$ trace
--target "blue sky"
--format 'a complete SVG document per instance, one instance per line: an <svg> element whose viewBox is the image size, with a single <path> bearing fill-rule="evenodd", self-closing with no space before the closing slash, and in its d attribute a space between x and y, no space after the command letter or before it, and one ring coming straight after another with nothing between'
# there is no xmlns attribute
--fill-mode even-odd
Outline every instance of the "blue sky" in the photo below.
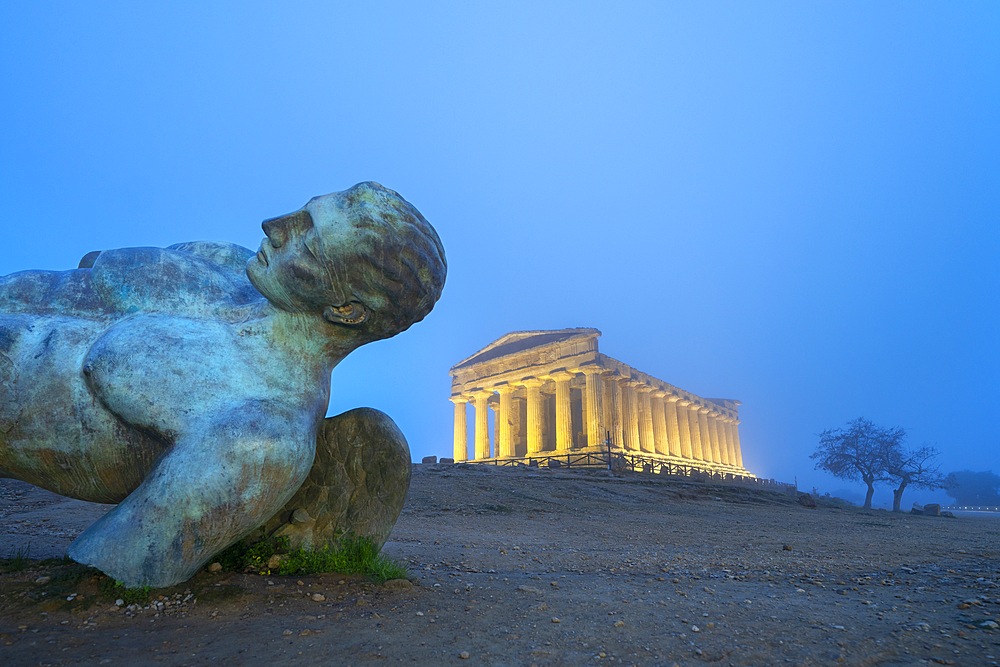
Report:
<svg viewBox="0 0 1000 667"><path fill-rule="evenodd" d="M997 427L1000 321L1000 6L990 2L627 2L107 3L10 2L0 5L0 207L8 250L0 256L0 275L28 268L70 269L87 250L218 238L257 248L261 220L297 209L311 197L374 179L402 193L437 227L451 266L444 296L432 315L403 335L359 350L334 371L331 413L367 404L392 414L409 439L413 456L450 455L452 431L448 367L509 331L586 326L602 330L601 351L696 394L742 400L742 435L747 466L759 474L826 490L854 487L812 469L818 432L860 416L908 429L910 444L938 446L944 469L1000 469Z"/></svg>

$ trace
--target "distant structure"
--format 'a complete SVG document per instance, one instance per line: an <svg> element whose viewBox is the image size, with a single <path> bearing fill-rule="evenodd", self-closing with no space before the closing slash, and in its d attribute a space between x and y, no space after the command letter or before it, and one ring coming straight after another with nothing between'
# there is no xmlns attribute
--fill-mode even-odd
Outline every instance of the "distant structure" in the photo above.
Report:
<svg viewBox="0 0 1000 667"><path fill-rule="evenodd" d="M459 461L503 461L568 454L607 453L609 439L612 452L639 455L651 461L724 474L752 476L742 465L737 399L704 399L598 352L597 340L601 332L593 328L511 332L450 368L452 387L450 400L454 403L454 460ZM474 415L474 449L470 458L467 413L470 404ZM494 410L494 432L491 439L489 411Z"/></svg>

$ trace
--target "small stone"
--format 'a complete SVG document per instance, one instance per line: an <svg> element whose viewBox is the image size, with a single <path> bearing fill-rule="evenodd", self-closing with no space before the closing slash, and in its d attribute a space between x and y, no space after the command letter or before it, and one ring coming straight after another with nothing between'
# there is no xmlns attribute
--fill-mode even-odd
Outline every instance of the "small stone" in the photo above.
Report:
<svg viewBox="0 0 1000 667"><path fill-rule="evenodd" d="M120 607L124 606L124 600L121 598L119 598L115 600L115 606Z"/></svg>
<svg viewBox="0 0 1000 667"><path fill-rule="evenodd" d="M384 584L385 589L401 591L404 590L411 590L413 587L413 583L407 579L403 578L399 579L395 579L387 580Z"/></svg>
<svg viewBox="0 0 1000 667"><path fill-rule="evenodd" d="M320 593L313 593L310 597L313 601L320 602L322 602L326 600L326 596L324 594Z"/></svg>
<svg viewBox="0 0 1000 667"><path fill-rule="evenodd" d="M625 626L625 622L621 620L619 620L614 623L614 627L620 628Z"/></svg>
<svg viewBox="0 0 1000 667"><path fill-rule="evenodd" d="M51 576L40 576L34 580L34 583L40 585L45 585L51 581Z"/></svg>
<svg viewBox="0 0 1000 667"><path fill-rule="evenodd" d="M792 551L793 549L791 545L786 544L784 545L783 546L783 550L786 551Z"/></svg>
<svg viewBox="0 0 1000 667"><path fill-rule="evenodd" d="M283 637L284 636L291 636L293 633L293 631L289 629L287 629L282 632Z"/></svg>
<svg viewBox="0 0 1000 667"><path fill-rule="evenodd" d="M556 624L561 623L561 619L557 617L552 617L551 622Z"/></svg>
<svg viewBox="0 0 1000 667"><path fill-rule="evenodd" d="M269 558L267 566L268 570L275 570L279 568L282 562L283 558L281 555L275 554Z"/></svg>
<svg viewBox="0 0 1000 667"><path fill-rule="evenodd" d="M213 562L208 566L207 570L211 573L216 573L220 572L223 568L220 562Z"/></svg>
<svg viewBox="0 0 1000 667"><path fill-rule="evenodd" d="M420 611L417 611L415 615L419 617L421 617L425 615L424 612Z"/></svg>
<svg viewBox="0 0 1000 667"><path fill-rule="evenodd" d="M991 619L990 620L986 620L979 623L979 627L984 629L988 629L995 630L1000 629L1000 624Z"/></svg>
<svg viewBox="0 0 1000 667"><path fill-rule="evenodd" d="M463 651L459 653L459 658L465 660L470 658L471 656L469 652L467 651Z"/></svg>
<svg viewBox="0 0 1000 667"><path fill-rule="evenodd" d="M691 627L691 631L695 633L699 633L701 631L699 627L696 625L692 625Z"/></svg>

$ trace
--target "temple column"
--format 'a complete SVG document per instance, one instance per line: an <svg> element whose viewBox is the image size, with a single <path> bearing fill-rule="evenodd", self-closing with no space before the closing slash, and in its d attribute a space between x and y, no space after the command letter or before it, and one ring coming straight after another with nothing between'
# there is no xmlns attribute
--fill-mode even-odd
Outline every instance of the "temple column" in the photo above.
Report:
<svg viewBox="0 0 1000 667"><path fill-rule="evenodd" d="M683 457L682 441L678 419L678 408L677 403L680 399L678 395L668 394L664 406L664 414L666 423L667 437L670 456Z"/></svg>
<svg viewBox="0 0 1000 667"><path fill-rule="evenodd" d="M456 462L468 461L468 450L467 435L468 437L466 406L468 402L468 396L457 395L450 398L454 405L454 434L453 457Z"/></svg>
<svg viewBox="0 0 1000 667"><path fill-rule="evenodd" d="M720 427L720 431L725 445L729 464L735 467L737 459L734 446L731 427L734 420L727 415L723 417Z"/></svg>
<svg viewBox="0 0 1000 667"><path fill-rule="evenodd" d="M724 464L728 462L727 452L724 444L720 437L719 422L720 414L714 411L710 411L707 416L708 427L712 444L714 460L719 463Z"/></svg>
<svg viewBox="0 0 1000 667"><path fill-rule="evenodd" d="M740 468L744 468L741 449L741 444L738 429L741 420L735 419L732 427L732 431L734 443L737 464Z"/></svg>
<svg viewBox="0 0 1000 667"><path fill-rule="evenodd" d="M495 387L499 397L496 415L497 432L496 447L496 457L511 457L515 455L514 451L512 409L514 387L506 383Z"/></svg>
<svg viewBox="0 0 1000 667"><path fill-rule="evenodd" d="M702 406L697 408L697 422L700 434L703 460L711 462L715 461L712 449L712 445L708 428L707 415L710 409Z"/></svg>
<svg viewBox="0 0 1000 667"><path fill-rule="evenodd" d="M624 434L622 414L622 393L617 372L612 372L605 379L608 399L609 415L610 413L608 430L610 431L612 442L615 447L624 448Z"/></svg>
<svg viewBox="0 0 1000 667"><path fill-rule="evenodd" d="M730 450L727 441L726 430L724 421L726 416L718 414L715 421L715 425L718 437L723 463L729 465L733 465L733 459L730 454Z"/></svg>
<svg viewBox="0 0 1000 667"><path fill-rule="evenodd" d="M637 402L639 406L638 414L639 436L639 441L640 449L644 452L651 453L655 453L655 444L651 400L651 392L655 389L648 385L640 384L636 389Z"/></svg>
<svg viewBox="0 0 1000 667"><path fill-rule="evenodd" d="M692 455L693 460L704 461L705 459L703 451L700 427L698 417L699 405L692 403L686 409L690 431Z"/></svg>
<svg viewBox="0 0 1000 667"><path fill-rule="evenodd" d="M677 401L677 409L682 457L691 460L695 460L693 445L693 437L690 426L690 412L689 407L692 402L682 399Z"/></svg>
<svg viewBox="0 0 1000 667"><path fill-rule="evenodd" d="M738 442L736 439L736 431L738 422L735 418L731 418L729 423L727 426L727 434L731 451L731 458L733 465L742 468L742 461Z"/></svg>
<svg viewBox="0 0 1000 667"><path fill-rule="evenodd" d="M667 431L665 416L665 402L666 392L658 389L652 391L651 398L655 451L661 455L668 455L669 451Z"/></svg>
<svg viewBox="0 0 1000 667"><path fill-rule="evenodd" d="M635 451L639 449L639 427L634 387L636 383L630 377L621 377L619 383L621 390L623 443L624 450Z"/></svg>
<svg viewBox="0 0 1000 667"><path fill-rule="evenodd" d="M524 427L525 423L525 399L512 394L511 403L511 420L512 456L523 456L526 452L526 436ZM513 386L512 389L515 394L518 390L518 386Z"/></svg>
<svg viewBox="0 0 1000 667"><path fill-rule="evenodd" d="M543 444L543 413L542 397L540 389L543 383L540 379L532 378L522 381L526 389L527 413L527 453L528 457L542 453Z"/></svg>
<svg viewBox="0 0 1000 667"><path fill-rule="evenodd" d="M555 399L555 422L556 441L555 448L557 452L568 452L572 447L572 440L573 434L572 421L570 381L575 376L567 371L558 371L550 374L556 386Z"/></svg>
<svg viewBox="0 0 1000 667"><path fill-rule="evenodd" d="M473 393L475 413L474 432L475 454L475 460L487 459L490 458L490 442L488 428L488 400L493 391L481 390Z"/></svg>
<svg viewBox="0 0 1000 667"><path fill-rule="evenodd" d="M604 400L602 375L603 369L596 367L588 367L579 370L585 375L584 404L584 418L586 422L587 447L592 449L599 448L604 439L604 434L602 426L603 406Z"/></svg>

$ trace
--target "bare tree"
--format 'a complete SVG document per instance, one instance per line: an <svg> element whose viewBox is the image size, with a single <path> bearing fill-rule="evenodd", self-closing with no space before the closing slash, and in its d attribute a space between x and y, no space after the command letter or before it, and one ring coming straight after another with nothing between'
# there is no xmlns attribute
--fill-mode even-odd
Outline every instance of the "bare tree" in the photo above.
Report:
<svg viewBox="0 0 1000 667"><path fill-rule="evenodd" d="M821 433L818 448L810 457L817 461L815 468L826 470L838 478L863 481L868 486L863 508L870 509L875 482L885 479L891 453L900 448L906 431L901 428L883 428L862 417L848 423L843 429L829 429Z"/></svg>
<svg viewBox="0 0 1000 667"><path fill-rule="evenodd" d="M904 490L909 486L932 489L944 487L944 479L939 470L939 466L931 461L940 454L934 447L924 446L912 451L899 447L895 448L889 452L886 465L887 481L894 481L897 485L893 492L893 512L901 512L901 500Z"/></svg>

